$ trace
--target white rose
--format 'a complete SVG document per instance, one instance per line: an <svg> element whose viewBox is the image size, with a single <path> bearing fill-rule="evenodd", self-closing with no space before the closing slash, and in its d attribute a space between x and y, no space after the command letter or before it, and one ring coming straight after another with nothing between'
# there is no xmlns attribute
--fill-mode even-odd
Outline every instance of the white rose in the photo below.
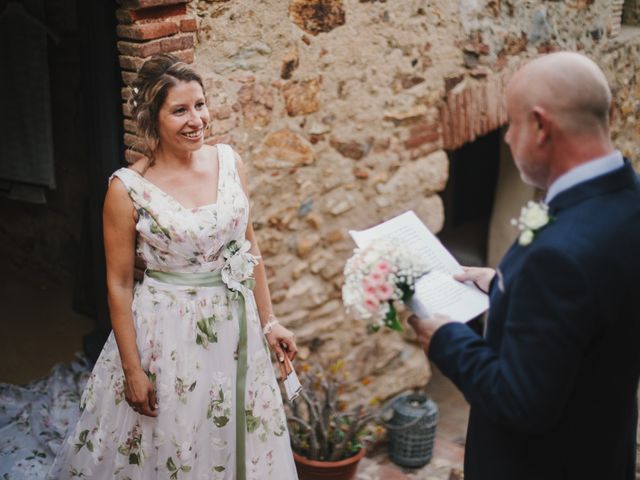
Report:
<svg viewBox="0 0 640 480"><path fill-rule="evenodd" d="M192 455L192 451L191 444L188 442L184 442L178 447L177 451L177 455L179 460L183 463L187 462L191 459Z"/></svg>
<svg viewBox="0 0 640 480"><path fill-rule="evenodd" d="M238 279L239 275L243 270L244 260L241 255L237 254L229 258L228 263L231 270L232 276L236 279Z"/></svg>
<svg viewBox="0 0 640 480"><path fill-rule="evenodd" d="M523 246L525 246L529 245L532 241L534 236L534 234L532 230L525 230L523 231L522 231L519 237L519 244Z"/></svg>
<svg viewBox="0 0 640 480"><path fill-rule="evenodd" d="M537 230L544 226L549 222L549 218L547 212L545 208L538 204L533 204L523 212L523 217L522 215L521 221L526 227L532 230Z"/></svg>

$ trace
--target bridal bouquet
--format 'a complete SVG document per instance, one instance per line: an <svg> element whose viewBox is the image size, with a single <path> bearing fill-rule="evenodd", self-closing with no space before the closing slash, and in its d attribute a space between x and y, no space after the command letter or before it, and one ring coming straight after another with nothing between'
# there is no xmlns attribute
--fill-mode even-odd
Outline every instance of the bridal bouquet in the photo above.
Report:
<svg viewBox="0 0 640 480"><path fill-rule="evenodd" d="M375 241L365 248L355 250L353 256L347 261L344 271L345 281L342 291L344 305L350 313L354 313L361 318L370 321L370 327L373 331L377 331L384 325L393 330L402 331L402 326L399 321L394 302L398 301L409 302L415 291L415 281L430 270L428 265L418 259L409 252L388 241Z"/></svg>

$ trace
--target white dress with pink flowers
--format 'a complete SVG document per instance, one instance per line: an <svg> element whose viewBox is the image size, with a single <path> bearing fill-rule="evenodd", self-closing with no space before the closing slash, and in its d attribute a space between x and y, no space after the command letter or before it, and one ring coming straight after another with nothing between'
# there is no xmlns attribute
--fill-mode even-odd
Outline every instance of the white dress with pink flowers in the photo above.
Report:
<svg viewBox="0 0 640 480"><path fill-rule="evenodd" d="M121 364L113 333L109 338L94 368L82 397L80 419L64 443L49 474L52 479L84 478L98 480L175 479L261 479L285 480L297 478L280 393L261 328L253 295L246 282L255 260L246 250L245 239L249 206L237 173L233 152L228 145L217 145L220 169L217 202L190 210L131 169L123 168L113 174L126 186L138 214L138 254L144 258L150 270L187 275L220 272L221 284L200 286L168 283L146 275L144 281L135 287L132 308L142 366L156 387L159 409L156 419L139 415L125 402ZM244 389L244 413L237 415L236 400L241 398ZM239 370L240 358L245 358L246 368ZM244 451L243 457L236 461L236 453Z"/></svg>

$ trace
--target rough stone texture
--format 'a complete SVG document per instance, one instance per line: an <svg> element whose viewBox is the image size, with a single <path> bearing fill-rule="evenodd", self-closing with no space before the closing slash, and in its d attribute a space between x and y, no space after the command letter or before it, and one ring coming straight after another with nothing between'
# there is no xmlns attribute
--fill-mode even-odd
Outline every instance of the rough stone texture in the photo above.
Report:
<svg viewBox="0 0 640 480"><path fill-rule="evenodd" d="M640 52L640 30L634 26L634 16L640 12L640 4L637 0L629 1L583 0L567 2L519 2L508 0L500 2L482 0L474 2L460 2L460 16L467 42L480 42L484 47L479 57L479 63L494 73L481 82L466 78L464 87L456 88L448 94L447 103L441 108L445 148L456 148L469 139L488 132L506 121L506 114L500 92L512 71L527 58L557 50L573 50L589 55L605 70L614 94L615 109L612 126L613 135L617 145L637 166L640 157L638 117L640 112L638 79ZM620 29L621 23L628 27ZM478 111L486 113L477 116ZM488 106L488 101L495 102Z"/></svg>
<svg viewBox="0 0 640 480"><path fill-rule="evenodd" d="M304 0L224 1L192 0L187 12L198 20L194 66L204 74L213 121L210 143L222 139L235 147L247 165L256 232L266 264L276 314L299 335L302 358L331 360L345 357L353 378L354 394L387 397L399 391L425 383L430 375L423 353L405 337L389 331L369 336L363 323L348 317L341 304L342 269L353 248L347 230L365 228L412 208L431 230L438 233L444 222L443 204L438 192L444 188L448 174L447 150L456 148L504 125L507 119L502 93L511 74L525 59L560 48L584 51L604 66L614 88L616 99L615 135L617 144L635 161L640 158L638 125L640 89L637 80L640 37L623 32L611 38L618 17L607 0L561 2L500 0L450 1L403 0L402 5L390 1L332 0Z"/></svg>
<svg viewBox="0 0 640 480"><path fill-rule="evenodd" d="M256 126L261 127L267 126L270 121L274 103L274 94L268 85L252 82L242 86L238 92L238 102L241 105L245 128Z"/></svg>
<svg viewBox="0 0 640 480"><path fill-rule="evenodd" d="M321 79L310 79L302 81L291 81L284 85L282 89L287 112L291 116L298 116L317 112L320 108L319 94L321 86Z"/></svg>
<svg viewBox="0 0 640 480"><path fill-rule="evenodd" d="M268 169L287 168L312 164L314 161L313 151L310 144L297 134L289 130L279 130L266 136L260 150L256 154L254 164L257 168Z"/></svg>
<svg viewBox="0 0 640 480"><path fill-rule="evenodd" d="M339 26L344 25L345 21L345 13L342 0L291 0L289 7L289 13L293 22L301 28L312 35L316 35L323 32L328 32Z"/></svg>

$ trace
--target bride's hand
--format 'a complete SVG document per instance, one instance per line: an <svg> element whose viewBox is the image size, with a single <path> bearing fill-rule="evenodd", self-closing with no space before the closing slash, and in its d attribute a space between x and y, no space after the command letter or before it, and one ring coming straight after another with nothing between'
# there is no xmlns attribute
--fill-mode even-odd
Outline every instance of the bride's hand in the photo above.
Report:
<svg viewBox="0 0 640 480"><path fill-rule="evenodd" d="M142 369L125 376L124 385L124 393L126 401L133 410L140 414L152 417L158 416L157 409L157 402L155 388L145 372Z"/></svg>
<svg viewBox="0 0 640 480"><path fill-rule="evenodd" d="M266 338L271 349L275 352L282 377L284 379L287 375L284 359L285 354L292 361L295 357L297 352L297 348L295 340L295 334L280 324L275 324L272 328L271 332L266 335Z"/></svg>

